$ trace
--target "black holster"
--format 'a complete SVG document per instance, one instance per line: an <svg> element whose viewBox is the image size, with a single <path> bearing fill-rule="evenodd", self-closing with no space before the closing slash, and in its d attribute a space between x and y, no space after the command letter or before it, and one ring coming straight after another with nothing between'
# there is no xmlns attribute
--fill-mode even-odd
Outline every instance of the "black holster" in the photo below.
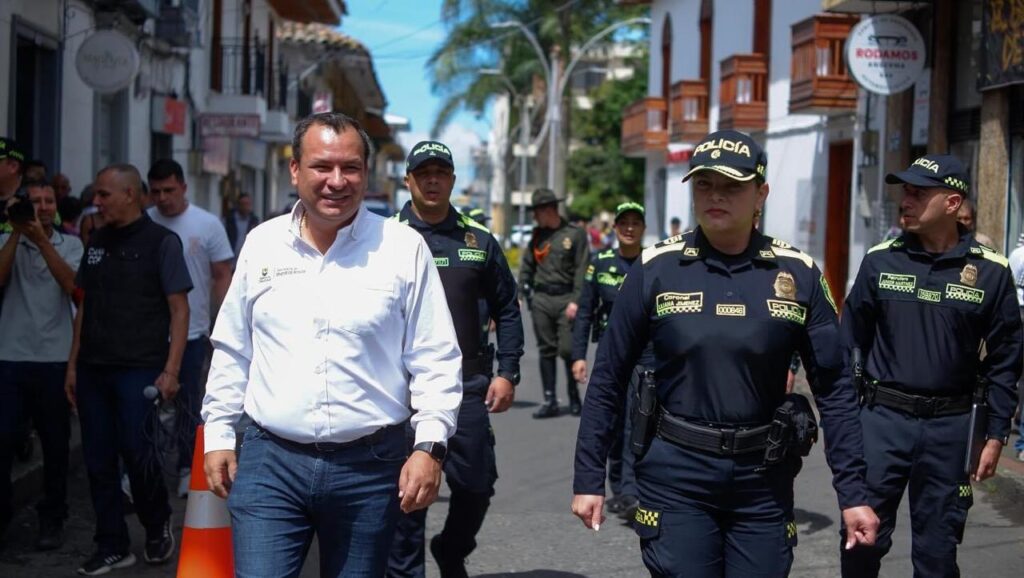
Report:
<svg viewBox="0 0 1024 578"><path fill-rule="evenodd" d="M815 415L809 401L801 394L788 394L784 402L776 410L770 428L765 450L764 467L770 467L784 462L788 456L804 457L808 455L818 436L818 427Z"/></svg>
<svg viewBox="0 0 1024 578"><path fill-rule="evenodd" d="M653 371L645 370L641 375L638 391L638 400L634 408L630 441L630 448L636 457L640 458L646 453L657 427L658 406L657 399L657 388Z"/></svg>

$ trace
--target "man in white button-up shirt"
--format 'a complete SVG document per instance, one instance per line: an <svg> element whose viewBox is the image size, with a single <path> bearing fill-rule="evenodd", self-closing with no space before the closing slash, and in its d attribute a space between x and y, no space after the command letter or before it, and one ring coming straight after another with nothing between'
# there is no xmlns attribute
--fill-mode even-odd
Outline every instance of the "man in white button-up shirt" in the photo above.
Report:
<svg viewBox="0 0 1024 578"><path fill-rule="evenodd" d="M319 537L322 576L382 575L399 510L407 512L428 506L437 496L445 441L454 433L461 396L461 357L442 285L424 239L408 226L371 214L362 205L368 174L369 139L355 121L341 114L327 113L310 116L296 128L290 174L300 197L291 214L273 219L251 231L239 257L236 272L212 334L214 352L204 404L206 471L211 490L227 500L232 519L236 576L280 576L298 574L314 532ZM256 423L245 430L239 462L235 460L235 427L244 412ZM419 451L407 452L403 424L411 418Z"/></svg>

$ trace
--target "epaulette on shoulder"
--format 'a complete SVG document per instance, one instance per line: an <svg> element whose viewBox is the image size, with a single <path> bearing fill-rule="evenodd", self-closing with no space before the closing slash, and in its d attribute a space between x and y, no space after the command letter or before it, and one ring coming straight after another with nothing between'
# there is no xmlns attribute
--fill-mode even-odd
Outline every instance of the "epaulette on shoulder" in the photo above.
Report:
<svg viewBox="0 0 1024 578"><path fill-rule="evenodd" d="M682 251L685 246L685 242L683 240L684 234L680 234L660 242L651 247L644 249L641 256L641 260L642 264L646 264L658 256L664 254Z"/></svg>
<svg viewBox="0 0 1024 578"><path fill-rule="evenodd" d="M465 215L460 213L460 219L465 225L479 229L486 232L490 233L490 230L475 220Z"/></svg>
<svg viewBox="0 0 1024 578"><path fill-rule="evenodd" d="M777 239L773 239L771 243L772 247L772 252L778 257L792 258L800 261L809 268L813 268L814 264L813 258L809 255L797 249L787 242Z"/></svg>
<svg viewBox="0 0 1024 578"><path fill-rule="evenodd" d="M888 249L893 246L893 245L897 239L891 239L875 245L868 250L868 254Z"/></svg>
<svg viewBox="0 0 1024 578"><path fill-rule="evenodd" d="M985 259L996 263L1004 267L1008 267L1009 263L1008 258L1002 255L995 250L985 245L979 245L981 252L981 256Z"/></svg>
<svg viewBox="0 0 1024 578"><path fill-rule="evenodd" d="M615 249L608 249L601 252L597 255L598 259L604 259L613 258L615 255Z"/></svg>

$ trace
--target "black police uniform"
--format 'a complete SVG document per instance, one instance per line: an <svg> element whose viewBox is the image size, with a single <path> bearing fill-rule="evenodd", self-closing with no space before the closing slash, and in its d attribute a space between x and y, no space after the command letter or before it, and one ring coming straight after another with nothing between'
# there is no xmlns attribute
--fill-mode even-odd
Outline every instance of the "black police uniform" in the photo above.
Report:
<svg viewBox="0 0 1024 578"><path fill-rule="evenodd" d="M847 577L878 576L881 559L889 550L900 500L908 484L912 525L912 554L915 576L959 576L956 560L957 545L961 540L974 493L964 467L972 392L981 377L988 385L988 437L1005 441L1016 405L1015 387L1021 371L1021 324L1015 290L1006 259L975 241L971 233L960 225L960 242L941 256L926 252L914 234L907 234L869 249L843 309L843 344L862 350L867 387L860 415L867 466L868 499L881 521L876 545L842 552L842 572ZM984 342L986 356L978 359Z"/></svg>
<svg viewBox="0 0 1024 578"><path fill-rule="evenodd" d="M598 342L606 327L616 297L628 271L639 257L627 258L613 248L594 255L586 271L577 314L573 328L572 361L586 360L588 341ZM632 466L632 453L624 450L628 445L628 438L631 427L630 412L633 397L636 393L635 386L639 373L653 361L653 352L649 346L644 352L639 362L640 367L632 375L626 411L622 419L616 426L621 435L616 435L608 458L608 480L613 496L637 496L636 484Z"/></svg>
<svg viewBox="0 0 1024 578"><path fill-rule="evenodd" d="M484 300L497 325L497 350L498 374L517 384L524 341L516 284L500 246L486 228L451 208L445 220L436 225L429 225L417 217L408 201L396 218L420 232L429 245L443 285L463 359L463 401L459 411L457 431L448 441L444 470L451 493L448 516L444 528L431 545L435 556L461 561L476 547L475 537L483 522L497 478L494 449L494 435L490 425L488 410L484 403L492 375L492 356L481 344L481 327L479 301ZM389 561L388 577L424 576L424 539L426 509L400 516Z"/></svg>
<svg viewBox="0 0 1024 578"><path fill-rule="evenodd" d="M836 314L826 282L811 258L787 244L753 231L748 249L739 256L725 256L712 249L699 228L646 249L623 283L601 342L586 398L576 451L574 487L575 494L604 494L604 463L626 398L626 385L647 341L653 345L655 378L661 413L659 431L634 467L641 499L633 524L640 537L644 563L654 576L785 576L790 569L797 532L793 520L793 479L801 465L797 456L767 469L762 467L765 456L763 431L784 399L787 373L793 351L801 352L829 441L827 451L841 508L865 505L864 468L854 392L834 386L841 372ZM666 424L706 427L714 444L703 449L667 439Z"/></svg>

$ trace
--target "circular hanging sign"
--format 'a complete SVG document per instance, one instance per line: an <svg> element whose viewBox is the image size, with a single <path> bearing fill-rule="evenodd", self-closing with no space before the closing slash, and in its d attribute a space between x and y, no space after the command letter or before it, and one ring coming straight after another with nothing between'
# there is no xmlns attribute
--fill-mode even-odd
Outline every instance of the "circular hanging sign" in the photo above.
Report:
<svg viewBox="0 0 1024 578"><path fill-rule="evenodd" d="M75 62L78 73L83 82L96 91L102 93L112 93L117 92L129 86L137 74L140 64L140 56L134 42L123 33L113 30L101 30L86 38L77 51Z"/></svg>
<svg viewBox="0 0 1024 578"><path fill-rule="evenodd" d="M873 93L884 95L892 95L908 89L913 86L925 66L926 50L922 36L914 24L904 18L894 15L879 15L862 20L853 29L847 39L845 53L847 66L851 75L860 86Z"/></svg>

